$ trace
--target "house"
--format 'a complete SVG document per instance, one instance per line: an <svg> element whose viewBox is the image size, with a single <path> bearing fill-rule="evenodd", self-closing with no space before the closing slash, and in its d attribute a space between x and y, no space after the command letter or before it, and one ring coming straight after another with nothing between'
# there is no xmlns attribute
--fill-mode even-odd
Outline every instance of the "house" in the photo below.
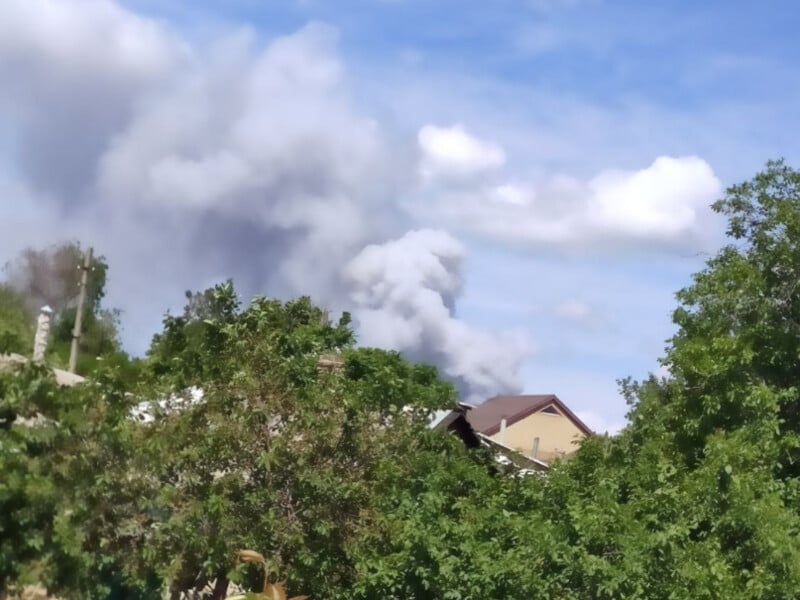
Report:
<svg viewBox="0 0 800 600"><path fill-rule="evenodd" d="M494 456L496 462L510 468L519 475L524 476L534 474L541 474L549 469L548 464L539 459L522 454L515 450L506 446L475 430L466 418L468 408L463 404L451 410L441 410L433 414L429 424L431 429L449 432L457 436L467 448L472 449L483 447L489 449Z"/></svg>
<svg viewBox="0 0 800 600"><path fill-rule="evenodd" d="M461 404L465 411L465 417L474 431L502 447L510 448L523 455L532 459L548 463L557 458L567 456L577 449L577 442L593 433L554 393L546 395L502 395L493 397L476 406Z"/></svg>

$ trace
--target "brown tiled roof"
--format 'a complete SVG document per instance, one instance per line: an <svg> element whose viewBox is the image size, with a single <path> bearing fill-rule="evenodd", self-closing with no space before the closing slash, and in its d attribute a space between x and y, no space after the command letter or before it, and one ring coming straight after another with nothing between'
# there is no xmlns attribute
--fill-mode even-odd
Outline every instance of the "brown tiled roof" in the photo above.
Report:
<svg viewBox="0 0 800 600"><path fill-rule="evenodd" d="M509 426L552 404L556 406L558 410L568 418L586 435L591 435L592 431L554 394L545 394L543 395L502 395L491 398L467 411L466 416L469 422L476 431L491 436L499 431L502 418L506 418L506 425Z"/></svg>

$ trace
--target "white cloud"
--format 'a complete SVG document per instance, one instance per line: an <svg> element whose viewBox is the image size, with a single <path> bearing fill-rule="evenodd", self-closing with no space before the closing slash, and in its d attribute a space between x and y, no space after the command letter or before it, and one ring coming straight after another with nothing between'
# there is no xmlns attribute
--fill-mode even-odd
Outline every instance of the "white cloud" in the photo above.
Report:
<svg viewBox="0 0 800 600"><path fill-rule="evenodd" d="M462 125L458 124L450 127L440 127L433 125L425 125L419 130L417 138L421 153L420 171L424 178L451 177L467 177L500 167L505 163L506 158L504 150L497 143L482 140L472 135Z"/></svg>
<svg viewBox="0 0 800 600"><path fill-rule="evenodd" d="M611 171L602 173L589 182L590 195L586 209L586 217L591 227L600 231L641 238L653 237L665 239L677 237L694 232L700 223L699 216L718 195L721 191L721 185L710 166L702 159L693 156L683 158L659 157L648 168L634 172Z"/></svg>
<svg viewBox="0 0 800 600"><path fill-rule="evenodd" d="M3 13L9 18L0 19L0 56L5 67L17 61L39 70L47 67L56 71L48 78L56 82L66 74L77 75L83 70L108 78L148 80L168 72L179 44L156 21L140 18L111 2L103 0L5 0Z"/></svg>
<svg viewBox="0 0 800 600"><path fill-rule="evenodd" d="M636 171L604 171L587 181L561 175L545 176L531 183L495 183L487 178L475 181L470 186L428 182L422 185L418 198L407 203L407 207L417 218L479 234L501 241L529 245L547 245L569 250L636 245L681 251L699 246L703 249L713 243L716 231L708 225L713 217L709 206L721 193L721 185L710 166L699 157L676 157L658 157L650 166Z"/></svg>

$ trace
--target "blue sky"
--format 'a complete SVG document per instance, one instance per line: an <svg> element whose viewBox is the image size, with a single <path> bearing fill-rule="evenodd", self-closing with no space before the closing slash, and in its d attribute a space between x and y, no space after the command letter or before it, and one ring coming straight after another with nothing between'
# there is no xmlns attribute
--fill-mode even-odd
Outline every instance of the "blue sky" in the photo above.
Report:
<svg viewBox="0 0 800 600"><path fill-rule="evenodd" d="M798 77L792 66L800 54L794 35L800 22L800 12L791 1L774 1L764 5L743 1L689 3L677 0L654 3L594 0L538 1L510 0L470 3L452 1L398 0L262 2L234 0L230 2L167 2L140 1L128 3L149 13L163 16L180 27L197 32L227 25L248 24L267 36L283 34L316 19L334 25L341 34L341 48L349 63L355 67L386 69L402 68L409 58L416 70L445 72L517 85L529 84L583 98L604 106L619 106L631 98L649 99L655 103L685 109L766 102L778 89L773 88L787 75L794 84Z"/></svg>
<svg viewBox="0 0 800 600"><path fill-rule="evenodd" d="M752 176L769 158L782 157L798 165L799 43L800 10L794 2L643 2L598 0L503 0L467 3L444 0L255 1L101 0L64 3L11 1L0 24L0 78L13 84L0 94L0 131L9 132L0 148L0 188L7 191L0 208L17 226L0 247L9 256L25 244L66 233L97 244L113 264L109 301L125 310L125 342L133 351L143 351L165 308L178 309L183 292L234 274L246 293L311 294L334 308L355 310L364 340L439 362L444 371L478 394L510 389L557 394L597 429L620 427L626 408L616 391L616 379L652 372L670 334L674 294L723 241L722 224L706 207L726 186ZM51 163L60 157L72 166L66 178L56 178Z"/></svg>

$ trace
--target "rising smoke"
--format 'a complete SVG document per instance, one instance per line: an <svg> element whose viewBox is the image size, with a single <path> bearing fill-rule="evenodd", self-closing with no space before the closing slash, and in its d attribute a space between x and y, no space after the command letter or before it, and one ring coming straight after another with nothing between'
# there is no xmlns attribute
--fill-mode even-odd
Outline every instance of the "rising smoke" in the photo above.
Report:
<svg viewBox="0 0 800 600"><path fill-rule="evenodd" d="M434 361L471 401L518 389L517 370L528 346L519 338L479 331L457 318L456 307L463 288L463 247L445 231L420 229L399 207L399 200L417 184L421 162L416 139L393 133L359 109L336 49L336 33L323 25L311 25L262 47L248 30L227 33L202 50L155 21L135 15L108 0L8 0L0 6L0 79L13 83L0 89L0 130L11 131L10 168L0 172L0 187L17 190L24 205L7 209L21 224L0 246L4 253L32 243L31 230L80 238L100 247L111 265L109 303L121 306L131 327L124 335L140 351L162 312L187 288L197 289L231 275L244 292L288 297L306 293L333 309L353 311L362 343L397 349L413 357Z"/></svg>

